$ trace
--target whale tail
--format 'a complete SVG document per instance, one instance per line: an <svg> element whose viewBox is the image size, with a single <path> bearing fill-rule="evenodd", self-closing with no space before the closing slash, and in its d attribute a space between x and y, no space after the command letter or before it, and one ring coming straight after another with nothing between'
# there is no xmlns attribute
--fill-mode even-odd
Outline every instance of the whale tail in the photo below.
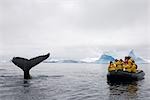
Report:
<svg viewBox="0 0 150 100"><path fill-rule="evenodd" d="M30 79L31 78L29 73L30 69L43 61L47 59L50 55L50 53L48 53L48 54L36 57L29 59L24 58L20 57L14 57L12 60L13 63L24 71L24 79Z"/></svg>

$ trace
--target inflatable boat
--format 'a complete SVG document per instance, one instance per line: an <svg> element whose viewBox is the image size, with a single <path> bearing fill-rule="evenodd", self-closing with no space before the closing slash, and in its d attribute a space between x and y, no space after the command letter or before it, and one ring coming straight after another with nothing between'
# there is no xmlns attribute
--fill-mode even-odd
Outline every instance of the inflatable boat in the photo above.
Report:
<svg viewBox="0 0 150 100"><path fill-rule="evenodd" d="M130 73L126 71L120 71L122 70L118 71L114 71L108 72L107 77L108 81L135 81L144 79L145 73L141 70L139 70L135 73Z"/></svg>

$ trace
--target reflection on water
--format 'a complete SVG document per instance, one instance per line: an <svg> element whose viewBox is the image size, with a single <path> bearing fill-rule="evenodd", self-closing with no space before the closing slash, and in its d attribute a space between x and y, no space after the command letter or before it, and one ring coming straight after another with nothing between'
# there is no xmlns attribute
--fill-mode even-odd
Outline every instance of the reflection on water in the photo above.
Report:
<svg viewBox="0 0 150 100"><path fill-rule="evenodd" d="M46 63L48 64L42 64L39 66L34 67L31 71L32 79L26 80L23 79L23 72L19 69L11 64L0 66L0 100L142 100L150 100L150 76L149 72L150 72L148 65L144 65L144 67L143 68L146 74L145 79L141 81L124 83L107 83L107 76L106 78L107 72L107 65L91 64L50 64Z"/></svg>
<svg viewBox="0 0 150 100"><path fill-rule="evenodd" d="M117 100L115 99L120 100L125 99L123 100L133 99L133 100L137 99L138 94L137 96L138 86L138 82L133 82L123 83L118 82L114 83L108 83L109 85L109 93L110 91L109 95L109 99L112 100Z"/></svg>

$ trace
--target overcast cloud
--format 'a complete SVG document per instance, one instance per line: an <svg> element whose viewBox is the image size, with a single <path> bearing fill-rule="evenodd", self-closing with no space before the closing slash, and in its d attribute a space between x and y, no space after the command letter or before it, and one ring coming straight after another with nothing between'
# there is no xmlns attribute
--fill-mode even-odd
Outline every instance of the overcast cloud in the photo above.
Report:
<svg viewBox="0 0 150 100"><path fill-rule="evenodd" d="M120 46L137 46L150 45L149 37L150 35L150 28L149 30L150 24L150 4L149 0L0 0L0 4L1 8L0 13L0 45L1 53L12 50L11 52L15 52L16 49L21 50L36 48L47 49L53 51L60 47L79 46L95 45L104 46L113 46L111 45Z"/></svg>

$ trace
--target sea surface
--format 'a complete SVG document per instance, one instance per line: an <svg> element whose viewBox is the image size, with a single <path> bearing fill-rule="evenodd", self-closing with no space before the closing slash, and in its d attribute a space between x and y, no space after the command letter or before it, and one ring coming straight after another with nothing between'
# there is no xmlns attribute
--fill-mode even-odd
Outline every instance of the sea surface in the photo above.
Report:
<svg viewBox="0 0 150 100"><path fill-rule="evenodd" d="M59 63L42 63L32 68L30 72L32 76L32 79L28 80L24 80L23 77L23 71L11 63L2 63L4 64L0 64L0 100L150 100L150 64L143 64L139 65L139 69L140 69L144 70L145 74L145 79L140 81L128 83L126 84L111 84L107 83L107 65L105 64L83 64Z"/></svg>

